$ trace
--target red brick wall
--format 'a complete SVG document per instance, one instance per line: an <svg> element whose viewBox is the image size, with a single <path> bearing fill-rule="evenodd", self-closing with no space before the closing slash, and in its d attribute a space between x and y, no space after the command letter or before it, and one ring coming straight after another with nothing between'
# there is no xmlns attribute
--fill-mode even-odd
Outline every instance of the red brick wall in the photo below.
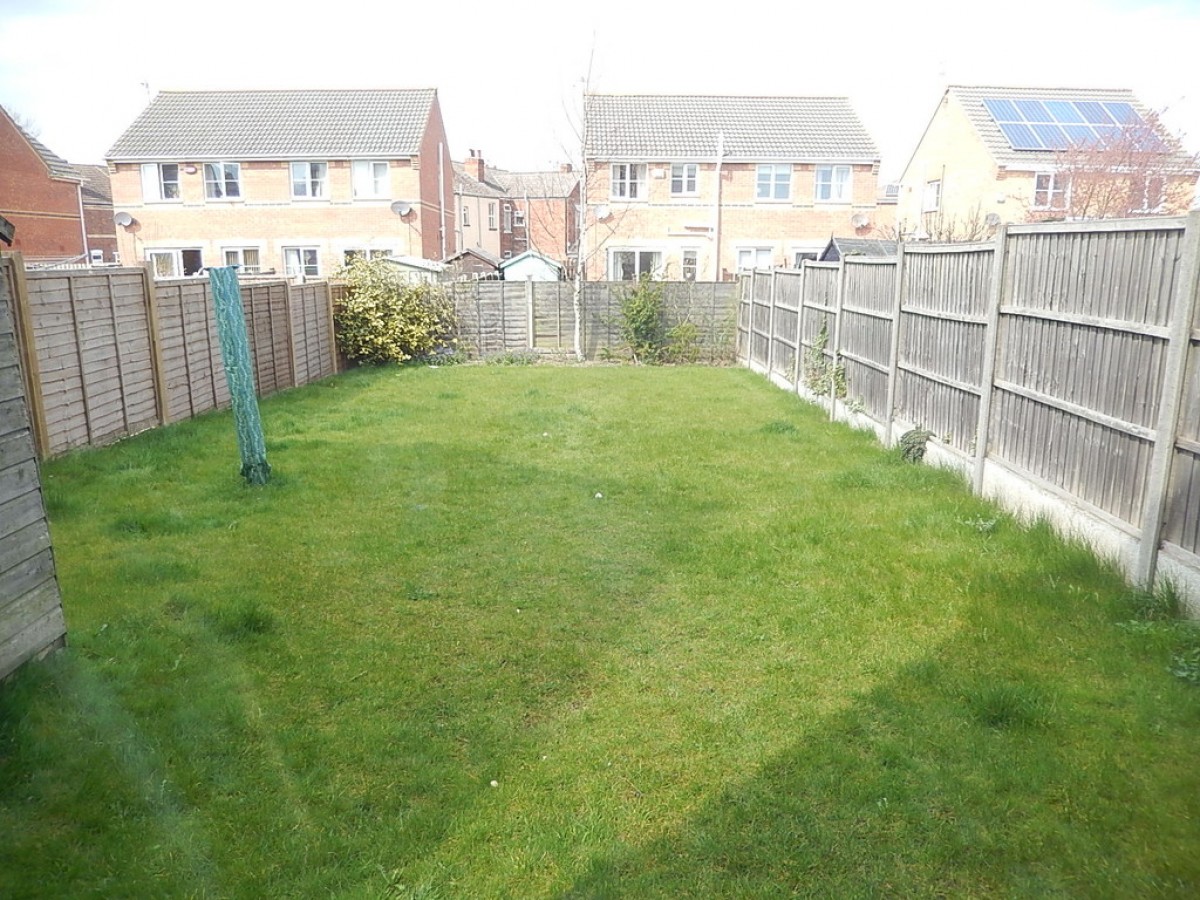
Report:
<svg viewBox="0 0 1200 900"><path fill-rule="evenodd" d="M0 111L0 196L0 213L16 227L13 249L21 251L28 257L74 257L84 254L78 182L52 178L45 164L5 113Z"/></svg>
<svg viewBox="0 0 1200 900"><path fill-rule="evenodd" d="M445 237L445 256L453 255L458 249L456 245L452 163L439 104L435 96L420 150L420 224L423 258L439 260L443 258L442 229ZM439 144L441 152L439 167Z"/></svg>

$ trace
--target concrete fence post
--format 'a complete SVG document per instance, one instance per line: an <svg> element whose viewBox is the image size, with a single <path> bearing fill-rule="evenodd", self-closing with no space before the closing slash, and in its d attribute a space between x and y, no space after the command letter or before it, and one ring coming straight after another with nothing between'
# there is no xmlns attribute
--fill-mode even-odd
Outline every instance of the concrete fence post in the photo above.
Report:
<svg viewBox="0 0 1200 900"><path fill-rule="evenodd" d="M895 433L895 415L899 368L899 360L902 314L906 293L906 254L904 241L898 241L897 246L894 295L892 311L885 417L885 444L890 447L895 445L898 438Z"/></svg>
<svg viewBox="0 0 1200 900"><path fill-rule="evenodd" d="M1163 383L1154 446L1143 504L1139 550L1135 581L1148 590L1154 586L1171 471L1180 424L1180 410L1187 378L1187 360L1200 290L1200 211L1193 211L1188 216L1185 228L1181 265L1172 304L1172 319L1169 325Z"/></svg>
<svg viewBox="0 0 1200 900"><path fill-rule="evenodd" d="M989 440L991 411L999 342L1000 310L1008 296L1005 283L1007 260L1008 236L1006 223L999 226L994 239L994 253L991 290L989 295L980 387L980 401L976 426L973 477L973 487L976 494L982 494Z"/></svg>

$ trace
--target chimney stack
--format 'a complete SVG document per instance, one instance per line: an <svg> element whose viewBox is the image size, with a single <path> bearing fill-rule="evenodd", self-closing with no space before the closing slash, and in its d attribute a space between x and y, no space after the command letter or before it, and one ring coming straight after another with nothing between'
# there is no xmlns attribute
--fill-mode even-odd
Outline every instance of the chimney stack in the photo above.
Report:
<svg viewBox="0 0 1200 900"><path fill-rule="evenodd" d="M481 152L477 150L469 150L469 157L464 164L466 174L471 177L480 182L485 181L485 164Z"/></svg>

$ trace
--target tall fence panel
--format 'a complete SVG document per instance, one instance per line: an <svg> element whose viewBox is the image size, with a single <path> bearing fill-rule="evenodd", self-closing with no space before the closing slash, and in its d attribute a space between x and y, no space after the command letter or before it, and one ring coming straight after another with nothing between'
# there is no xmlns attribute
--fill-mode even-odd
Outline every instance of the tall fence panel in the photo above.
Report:
<svg viewBox="0 0 1200 900"><path fill-rule="evenodd" d="M0 679L9 675L24 663L65 642L66 630L38 471L37 454L28 412L26 380L23 376L17 324L15 260L0 260Z"/></svg>
<svg viewBox="0 0 1200 900"><path fill-rule="evenodd" d="M896 288L896 261L867 260L847 257L844 268L845 289L841 313L843 320L839 350L841 362L845 370L847 386L854 384L853 394L847 399L881 422L886 419L892 333L892 310Z"/></svg>
<svg viewBox="0 0 1200 900"><path fill-rule="evenodd" d="M78 446L103 444L158 423L158 402L152 368L152 333L148 303L142 289L141 270L116 269L100 271L79 270L27 272L28 305L33 325L32 341L37 351L49 453L60 453Z"/></svg>
<svg viewBox="0 0 1200 900"><path fill-rule="evenodd" d="M21 337L36 447L44 457L82 446L104 444L148 428L230 404L207 279L154 281L143 268L72 269L26 272L18 255L6 260L7 279L25 288L13 294L18 313L30 323ZM277 281L246 283L241 290L258 392L261 396L312 381L336 372L329 284L321 282L297 286Z"/></svg>
<svg viewBox="0 0 1200 900"><path fill-rule="evenodd" d="M194 417L210 410L229 407L230 397L224 374L214 312L206 280L187 279L155 282L154 287L161 333L161 351L165 374L167 397L167 421L174 421Z"/></svg>
<svg viewBox="0 0 1200 900"><path fill-rule="evenodd" d="M927 248L909 248L904 271L903 302L900 313L895 416L931 431L941 439L964 453L973 448L978 419L988 297L991 285L993 247L970 246L925 253Z"/></svg>
<svg viewBox="0 0 1200 900"><path fill-rule="evenodd" d="M573 351L575 336L574 284L567 282L527 282L477 281L450 284L458 317L459 346L478 357L518 350ZM682 282L659 282L668 327L689 326L699 358L708 360L727 359L736 338L738 285L734 283ZM629 282L584 282L581 287L582 317L580 335L585 357L594 359L621 346L621 300L623 293L635 286Z"/></svg>
<svg viewBox="0 0 1200 900"><path fill-rule="evenodd" d="M813 398L803 370L824 342L824 363L844 366L848 405L842 414L894 441L893 423L932 431L933 457L974 474L975 486L1022 510L1044 514L1118 559L1138 582L1150 583L1163 561L1200 613L1200 291L1200 212L1191 217L1002 227L993 243L943 246L902 244L895 260L806 264L800 272L757 273L744 281L739 313L739 360ZM794 326L788 298L798 276L801 280L801 366L789 377L784 364Z"/></svg>

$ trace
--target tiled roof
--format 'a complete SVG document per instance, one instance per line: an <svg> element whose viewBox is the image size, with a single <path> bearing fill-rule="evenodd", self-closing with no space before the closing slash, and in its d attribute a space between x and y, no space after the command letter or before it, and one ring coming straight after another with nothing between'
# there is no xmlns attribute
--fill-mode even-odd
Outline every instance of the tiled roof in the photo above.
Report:
<svg viewBox="0 0 1200 900"><path fill-rule="evenodd" d="M301 157L351 158L381 157L390 159L417 155L436 94L434 89L408 90L257 90L235 91L165 91L160 93L108 150L106 158L116 160L161 159L281 159Z"/></svg>
<svg viewBox="0 0 1200 900"><path fill-rule="evenodd" d="M71 167L77 177L83 182L81 188L83 203L88 204L112 205L111 185L107 165L77 164Z"/></svg>
<svg viewBox="0 0 1200 900"><path fill-rule="evenodd" d="M32 135L27 131L9 115L7 111L0 108L43 161L49 170L51 177L78 181L79 177L67 162L52 151L37 138Z"/></svg>
<svg viewBox="0 0 1200 900"><path fill-rule="evenodd" d="M585 155L591 159L694 159L715 157L720 135L726 160L838 160L874 162L880 154L846 97L776 97L620 95L589 94L585 103Z"/></svg>
<svg viewBox="0 0 1200 900"><path fill-rule="evenodd" d="M473 255L485 262L498 268L502 262L501 258L496 256L480 247L473 247L463 249L448 257L445 262L449 263L466 255Z"/></svg>
<svg viewBox="0 0 1200 900"><path fill-rule="evenodd" d="M486 166L485 177L487 181L481 182L465 172L465 167L462 163L454 162L453 166L454 174L454 189L455 193L468 196L503 198L508 196L506 190L495 181L495 170Z"/></svg>
<svg viewBox="0 0 1200 900"><path fill-rule="evenodd" d="M489 173L495 181L504 187L511 196L522 197L527 196L535 198L564 198L570 196L581 179L578 172L545 171L539 172L509 172L502 170L494 170Z"/></svg>
<svg viewBox="0 0 1200 900"><path fill-rule="evenodd" d="M1031 167L1039 168L1059 162L1061 154L1046 150L1014 150L983 103L984 98L1024 98L1044 100L1097 100L1129 103L1144 117L1148 111L1130 90L1120 89L1041 88L970 86L950 86L946 93L958 102L981 137L988 150L999 165L1019 170Z"/></svg>

